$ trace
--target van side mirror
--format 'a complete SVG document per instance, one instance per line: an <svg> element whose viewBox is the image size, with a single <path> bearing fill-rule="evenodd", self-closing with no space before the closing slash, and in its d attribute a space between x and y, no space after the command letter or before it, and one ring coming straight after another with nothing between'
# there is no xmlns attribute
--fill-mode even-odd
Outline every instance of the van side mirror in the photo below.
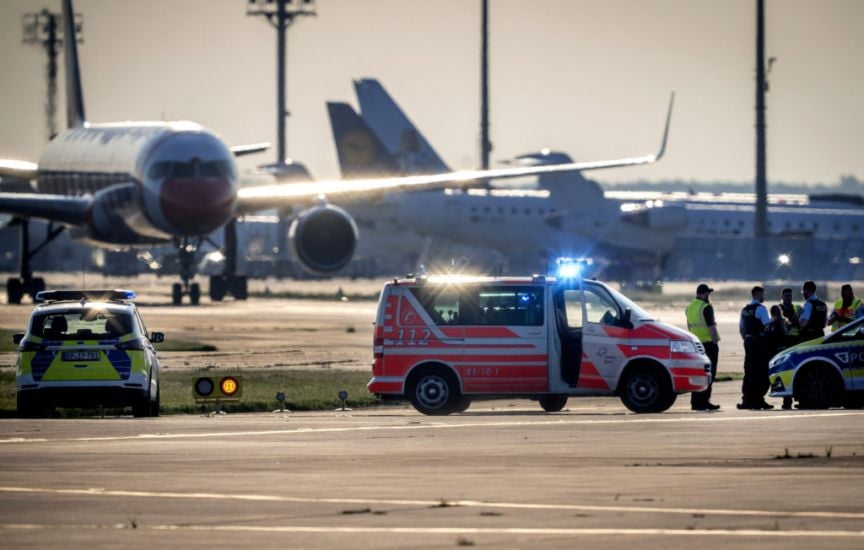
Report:
<svg viewBox="0 0 864 550"><path fill-rule="evenodd" d="M621 322L621 324L624 328L633 329L633 324L631 318L632 314L632 310L630 308L626 308L624 311Z"/></svg>
<svg viewBox="0 0 864 550"><path fill-rule="evenodd" d="M165 336L164 333L158 332L151 332L150 337L149 339L151 343L161 343L165 340Z"/></svg>
<svg viewBox="0 0 864 550"><path fill-rule="evenodd" d="M16 333L12 335L12 342L16 345L20 344L20 343L23 339L25 335L25 333Z"/></svg>

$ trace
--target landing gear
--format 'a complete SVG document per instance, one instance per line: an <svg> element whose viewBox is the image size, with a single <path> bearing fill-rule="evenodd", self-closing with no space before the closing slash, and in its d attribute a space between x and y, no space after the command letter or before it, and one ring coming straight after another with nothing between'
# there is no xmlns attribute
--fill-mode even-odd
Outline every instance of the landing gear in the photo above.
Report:
<svg viewBox="0 0 864 550"><path fill-rule="evenodd" d="M178 257L180 268L180 275L182 283L174 283L172 286L172 301L173 305L182 305L182 300L184 295L188 295L190 304L197 305L200 303L200 285L191 281L195 274L195 263L197 252L200 246L201 240L194 244L187 238L183 238L182 241L176 241L178 252Z"/></svg>
<svg viewBox="0 0 864 550"><path fill-rule="evenodd" d="M11 304L20 304L25 293L35 300L36 295L47 287L43 278L33 277L31 262L32 258L49 243L62 233L63 227L54 227L53 224L49 225L45 240L34 249L30 251L29 226L29 221L24 219L16 219L11 223L19 225L20 229L19 268L20 278L7 278L7 301Z"/></svg>
<svg viewBox="0 0 864 550"><path fill-rule="evenodd" d="M224 247L225 263L223 273L219 275L211 276L210 281L209 295L212 301L222 301L226 295L231 294L238 300L246 300L248 296L247 276L237 274L237 257L238 253L236 219L232 219L225 227L224 234Z"/></svg>

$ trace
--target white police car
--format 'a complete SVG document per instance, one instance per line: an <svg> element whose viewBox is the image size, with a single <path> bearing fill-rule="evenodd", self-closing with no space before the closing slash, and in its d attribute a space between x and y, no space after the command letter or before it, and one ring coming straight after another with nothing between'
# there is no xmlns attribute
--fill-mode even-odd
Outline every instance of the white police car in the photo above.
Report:
<svg viewBox="0 0 864 550"><path fill-rule="evenodd" d="M861 406L864 402L864 317L842 327L838 330L825 336L799 344L776 355L769 364L769 375L772 397L793 397L797 399L801 408L824 408L832 406Z"/></svg>
<svg viewBox="0 0 864 550"><path fill-rule="evenodd" d="M164 335L158 332L148 333L132 300L136 293L126 290L61 290L37 293L36 302L43 302L32 311L26 333L14 334L13 341L20 346L16 369L17 403L19 414L27 416L58 406L91 408L100 406L111 407L131 406L134 416L157 416L159 412L159 364L153 345L164 340Z"/></svg>

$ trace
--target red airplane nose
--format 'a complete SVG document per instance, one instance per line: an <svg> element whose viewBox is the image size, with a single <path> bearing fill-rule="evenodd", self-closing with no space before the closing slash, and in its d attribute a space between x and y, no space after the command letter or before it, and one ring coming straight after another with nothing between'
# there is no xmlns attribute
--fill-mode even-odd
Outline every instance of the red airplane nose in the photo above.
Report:
<svg viewBox="0 0 864 550"><path fill-rule="evenodd" d="M230 219L236 197L234 189L229 179L215 177L211 178L167 178L161 186L160 203L165 220L180 234L190 236L199 236L207 234L220 227Z"/></svg>

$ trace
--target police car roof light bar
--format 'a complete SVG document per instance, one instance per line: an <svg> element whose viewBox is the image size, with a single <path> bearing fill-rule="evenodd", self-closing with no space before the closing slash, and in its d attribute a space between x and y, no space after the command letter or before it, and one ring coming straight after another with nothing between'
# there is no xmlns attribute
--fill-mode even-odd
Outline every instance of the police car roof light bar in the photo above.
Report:
<svg viewBox="0 0 864 550"><path fill-rule="evenodd" d="M136 294L133 290L110 289L94 289L92 290L62 290L42 291L37 293L34 301L37 303L42 303L64 301L131 301L136 298Z"/></svg>

